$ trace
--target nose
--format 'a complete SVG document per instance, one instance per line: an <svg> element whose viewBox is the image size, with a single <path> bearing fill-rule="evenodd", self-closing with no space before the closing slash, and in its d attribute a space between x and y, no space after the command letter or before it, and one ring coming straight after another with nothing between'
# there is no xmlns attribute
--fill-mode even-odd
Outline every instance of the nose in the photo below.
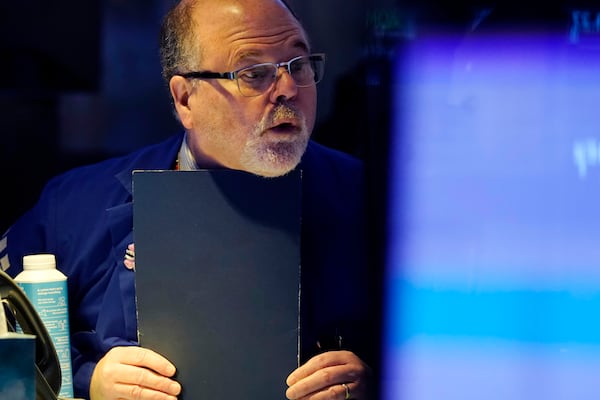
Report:
<svg viewBox="0 0 600 400"><path fill-rule="evenodd" d="M270 94L271 100L273 102L277 102L282 96L286 99L290 99L296 96L298 92L298 87L289 72L287 66L279 66L278 73L275 79L274 87Z"/></svg>

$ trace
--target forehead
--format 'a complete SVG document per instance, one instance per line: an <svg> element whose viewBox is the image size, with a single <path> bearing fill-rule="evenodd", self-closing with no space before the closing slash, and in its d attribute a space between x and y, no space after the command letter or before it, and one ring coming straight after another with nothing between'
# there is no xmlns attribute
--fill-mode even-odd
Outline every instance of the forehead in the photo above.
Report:
<svg viewBox="0 0 600 400"><path fill-rule="evenodd" d="M220 59L231 65L246 60L274 57L290 57L309 52L309 42L305 31L297 19L280 3L274 0L243 0L223 3L219 1L213 2L211 6L198 12L195 19L197 38L202 49L203 57L206 60L213 58Z"/></svg>

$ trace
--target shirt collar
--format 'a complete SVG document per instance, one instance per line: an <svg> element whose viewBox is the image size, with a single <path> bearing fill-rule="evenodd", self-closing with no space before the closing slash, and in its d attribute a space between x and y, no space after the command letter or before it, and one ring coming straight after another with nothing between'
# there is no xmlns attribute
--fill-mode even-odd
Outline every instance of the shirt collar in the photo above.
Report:
<svg viewBox="0 0 600 400"><path fill-rule="evenodd" d="M198 170L199 168L195 161L194 157L187 143L187 139L188 135L186 132L179 151L178 156L178 169L184 171Z"/></svg>

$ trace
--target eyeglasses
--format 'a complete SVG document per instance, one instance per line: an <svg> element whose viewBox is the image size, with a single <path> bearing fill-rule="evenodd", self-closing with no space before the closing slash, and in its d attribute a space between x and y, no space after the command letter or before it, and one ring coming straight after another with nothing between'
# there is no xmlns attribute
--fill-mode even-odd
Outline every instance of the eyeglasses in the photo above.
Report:
<svg viewBox="0 0 600 400"><path fill-rule="evenodd" d="M187 79L223 79L236 80L238 88L241 94L246 97L251 97L261 95L270 89L276 80L279 68L285 67L297 86L300 87L308 87L316 84L321 81L324 74L325 58L325 54L319 53L306 56L298 56L286 62L274 63L263 63L251 65L231 72L224 72L224 73L205 71L180 73L176 74Z"/></svg>

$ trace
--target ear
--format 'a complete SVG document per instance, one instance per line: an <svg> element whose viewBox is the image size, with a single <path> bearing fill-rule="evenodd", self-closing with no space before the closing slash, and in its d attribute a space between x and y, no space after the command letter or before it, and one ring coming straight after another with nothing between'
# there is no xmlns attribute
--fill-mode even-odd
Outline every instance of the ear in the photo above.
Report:
<svg viewBox="0 0 600 400"><path fill-rule="evenodd" d="M189 102L191 96L194 88L190 81L180 76L173 76L169 83L169 87L176 111L183 126L187 129L191 129L193 125L192 114Z"/></svg>

